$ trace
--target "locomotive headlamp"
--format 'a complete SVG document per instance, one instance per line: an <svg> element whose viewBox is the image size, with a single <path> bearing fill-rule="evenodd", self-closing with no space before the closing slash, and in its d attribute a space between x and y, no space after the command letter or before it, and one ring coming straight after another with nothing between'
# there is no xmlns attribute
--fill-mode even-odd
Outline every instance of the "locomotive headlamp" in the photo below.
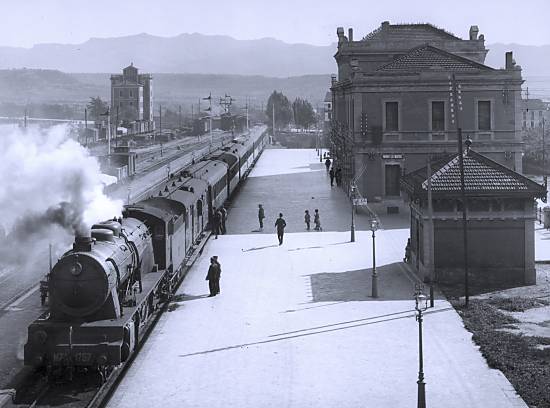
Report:
<svg viewBox="0 0 550 408"><path fill-rule="evenodd" d="M76 262L71 266L70 271L73 276L77 276L81 274L82 270L82 265L78 262Z"/></svg>

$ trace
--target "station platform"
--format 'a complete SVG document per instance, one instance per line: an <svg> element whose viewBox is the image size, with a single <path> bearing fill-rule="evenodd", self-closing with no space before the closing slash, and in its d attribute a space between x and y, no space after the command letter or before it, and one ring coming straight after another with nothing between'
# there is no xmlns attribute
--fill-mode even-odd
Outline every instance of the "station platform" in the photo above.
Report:
<svg viewBox="0 0 550 408"><path fill-rule="evenodd" d="M351 214L350 203L340 188L330 186L327 173L314 150L289 150L267 149L229 207L228 233L208 242L201 257L189 272L168 312L162 316L110 401L110 407L305 407L410 407L416 405L418 369L418 324L415 319L413 294L416 281L402 262L408 232L406 215L380 215L382 228L376 232L376 257L380 297L371 298L372 240L367 214L358 213L356 242L351 243L349 230ZM441 407L527 407L500 371L489 368L459 317L446 300L437 298L434 308L427 310L424 317L424 365L427 405ZM208 297L207 269L211 255L218 255L222 268L220 296ZM305 231L303 210L319 208L323 232ZM283 213L287 226L283 245L278 245L274 224L279 211ZM258 230L257 207L261 202L266 210L263 232Z"/></svg>

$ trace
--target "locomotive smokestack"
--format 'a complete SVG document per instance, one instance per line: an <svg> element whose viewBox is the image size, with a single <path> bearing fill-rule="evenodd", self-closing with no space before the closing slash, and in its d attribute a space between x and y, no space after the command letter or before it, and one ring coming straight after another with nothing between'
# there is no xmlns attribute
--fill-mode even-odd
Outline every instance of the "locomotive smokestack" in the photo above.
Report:
<svg viewBox="0 0 550 408"><path fill-rule="evenodd" d="M90 235L89 234L88 236L89 232L85 235L80 232L77 232L75 236L75 240L73 244L73 250L79 252L86 252L91 251L93 241Z"/></svg>

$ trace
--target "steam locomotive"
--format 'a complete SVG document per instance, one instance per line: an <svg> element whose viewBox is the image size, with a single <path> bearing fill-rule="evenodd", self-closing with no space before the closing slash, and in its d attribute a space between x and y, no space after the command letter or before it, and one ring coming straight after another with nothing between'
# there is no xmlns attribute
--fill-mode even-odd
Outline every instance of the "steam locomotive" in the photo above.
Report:
<svg viewBox="0 0 550 408"><path fill-rule="evenodd" d="M128 360L141 340L146 328L161 305L170 299L183 276L191 252L205 230L210 226L215 209L227 201L238 185L247 175L264 148L267 139L263 134L236 139L198 162L171 176L155 195L125 207L121 218L106 221L93 225L89 236L77 236L72 248L61 257L52 269L49 276L49 309L29 326L27 343L24 348L24 361L26 365L54 370L68 368L72 372L76 367L97 368L104 377L108 370Z"/></svg>

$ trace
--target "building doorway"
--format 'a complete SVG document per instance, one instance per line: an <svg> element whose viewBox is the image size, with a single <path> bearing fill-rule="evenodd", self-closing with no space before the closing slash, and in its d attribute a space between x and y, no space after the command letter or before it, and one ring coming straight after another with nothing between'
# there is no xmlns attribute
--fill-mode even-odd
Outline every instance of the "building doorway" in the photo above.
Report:
<svg viewBox="0 0 550 408"><path fill-rule="evenodd" d="M400 196L400 180L401 172L400 165L396 164L389 165L385 165L385 196Z"/></svg>

